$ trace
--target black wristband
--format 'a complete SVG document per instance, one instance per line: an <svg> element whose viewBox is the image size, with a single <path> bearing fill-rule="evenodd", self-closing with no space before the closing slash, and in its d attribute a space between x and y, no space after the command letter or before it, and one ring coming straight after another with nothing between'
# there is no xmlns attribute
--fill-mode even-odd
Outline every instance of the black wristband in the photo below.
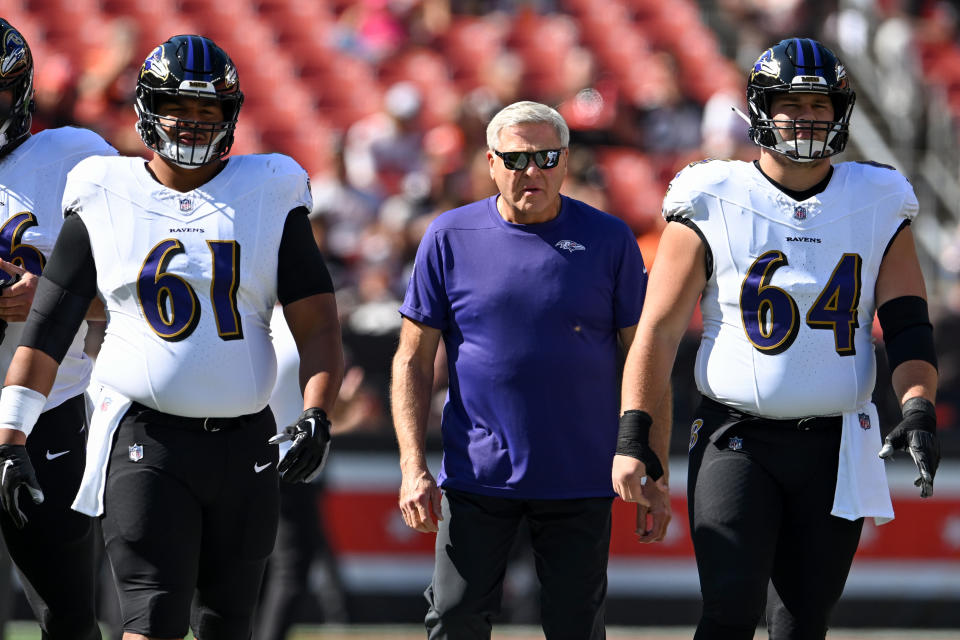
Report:
<svg viewBox="0 0 960 640"><path fill-rule="evenodd" d="M616 455L622 455L638 459L643 459L644 453L649 447L649 432L652 425L652 417L647 413L640 410L627 410L620 418L616 451Z"/></svg>
<svg viewBox="0 0 960 640"><path fill-rule="evenodd" d="M909 399L902 404L902 412L904 419L910 417L912 423L931 433L936 433L936 412L934 404L925 398L917 396Z"/></svg>

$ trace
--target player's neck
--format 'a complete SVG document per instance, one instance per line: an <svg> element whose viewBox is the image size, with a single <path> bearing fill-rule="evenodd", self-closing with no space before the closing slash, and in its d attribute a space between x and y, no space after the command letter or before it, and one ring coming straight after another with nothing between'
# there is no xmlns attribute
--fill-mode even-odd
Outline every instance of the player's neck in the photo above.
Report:
<svg viewBox="0 0 960 640"><path fill-rule="evenodd" d="M774 152L770 152L762 149L758 163L760 169L768 178L790 190L798 192L805 191L815 186L826 178L832 168L829 158L805 163L795 162Z"/></svg>
<svg viewBox="0 0 960 640"><path fill-rule="evenodd" d="M184 193L195 189L206 183L219 173L225 164L223 160L219 160L193 169L185 169L169 162L157 154L146 165L153 178L167 188Z"/></svg>

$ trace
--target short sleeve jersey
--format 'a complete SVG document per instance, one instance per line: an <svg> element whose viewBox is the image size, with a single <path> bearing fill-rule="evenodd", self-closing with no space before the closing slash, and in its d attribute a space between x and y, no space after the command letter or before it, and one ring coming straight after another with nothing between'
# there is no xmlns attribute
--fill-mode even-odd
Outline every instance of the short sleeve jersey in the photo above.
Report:
<svg viewBox="0 0 960 640"><path fill-rule="evenodd" d="M852 162L837 164L825 191L798 202L772 185L751 162L709 161L688 166L672 182L663 204L664 217L695 226L706 244L714 265L702 295L703 336L696 360L695 377L700 392L739 410L766 417L783 418L838 414L856 409L869 400L875 383L875 360L871 335L875 306L874 290L883 255L900 228L917 214L918 204L911 186L901 174L885 166Z"/></svg>
<svg viewBox="0 0 960 640"><path fill-rule="evenodd" d="M442 214L430 225L421 242L401 312L406 317L440 330L446 347L450 384L442 419L444 454L439 479L441 486L487 495L522 498L572 498L612 496L610 470L615 448L618 419L618 330L638 323L646 288L646 271L634 237L624 222L573 199L563 197L559 216L543 224L513 225L499 217L495 196Z"/></svg>
<svg viewBox="0 0 960 640"><path fill-rule="evenodd" d="M87 229L97 274L97 288L106 305L109 325L94 373L98 381L151 408L186 417L227 417L256 412L266 406L276 377L276 361L270 337L270 317L277 299L278 252L286 217L291 210L311 205L307 174L290 158L276 154L233 156L219 174L197 189L184 193L169 189L151 179L141 158L97 158L80 163L69 176L63 207L78 212Z"/></svg>
<svg viewBox="0 0 960 640"><path fill-rule="evenodd" d="M46 263L63 223L61 199L68 172L82 159L97 155L116 155L116 151L94 132L84 129L66 127L42 131L32 136L0 160L0 258L18 265L39 276ZM44 408L48 410L83 392L88 384L93 363L83 352L85 325L76 335L60 367ZM10 322L7 327L0 349L0 371L5 373L19 344L25 322Z"/></svg>

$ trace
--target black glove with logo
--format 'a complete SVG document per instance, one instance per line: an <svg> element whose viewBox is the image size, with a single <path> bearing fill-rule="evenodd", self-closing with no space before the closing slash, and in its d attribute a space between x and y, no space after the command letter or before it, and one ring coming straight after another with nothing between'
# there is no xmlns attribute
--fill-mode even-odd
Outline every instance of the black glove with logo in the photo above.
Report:
<svg viewBox="0 0 960 640"><path fill-rule="evenodd" d="M44 496L37 479L35 472L24 445L4 444L0 446L0 503L19 530L27 524L27 517L20 508L19 504L21 489L26 489L34 503L39 504L44 501Z"/></svg>
<svg viewBox="0 0 960 640"><path fill-rule="evenodd" d="M921 488L921 498L933 496L933 482L940 460L940 446L936 431L936 416L934 404L921 397L914 397L906 401L902 407L903 420L885 437L884 444L879 453L880 457L885 459L892 458L894 450L905 450L910 454L920 473L914 484Z"/></svg>
<svg viewBox="0 0 960 640"><path fill-rule="evenodd" d="M271 438L268 442L273 445L288 441L294 442L278 466L278 471L283 480L291 483L310 482L320 474L330 447L330 423L324 410L316 407L305 410L295 423L286 427L283 432Z"/></svg>

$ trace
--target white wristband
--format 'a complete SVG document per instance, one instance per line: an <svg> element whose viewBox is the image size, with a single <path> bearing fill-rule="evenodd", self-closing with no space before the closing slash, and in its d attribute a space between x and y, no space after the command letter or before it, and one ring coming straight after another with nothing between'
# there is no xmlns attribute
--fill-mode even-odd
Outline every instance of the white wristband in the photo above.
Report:
<svg viewBox="0 0 960 640"><path fill-rule="evenodd" d="M21 431L28 437L41 414L47 398L36 390L21 386L12 385L3 388L0 394L0 428L7 428Z"/></svg>

